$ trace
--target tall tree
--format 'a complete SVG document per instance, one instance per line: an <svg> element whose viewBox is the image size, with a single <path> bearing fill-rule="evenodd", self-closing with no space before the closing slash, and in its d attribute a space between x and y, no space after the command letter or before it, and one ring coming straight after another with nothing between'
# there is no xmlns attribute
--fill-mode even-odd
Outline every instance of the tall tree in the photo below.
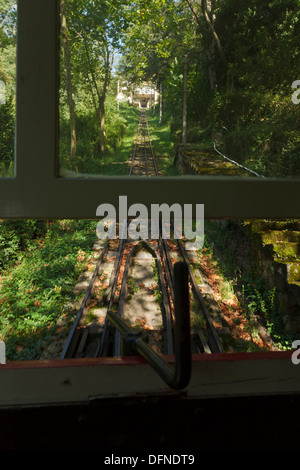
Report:
<svg viewBox="0 0 300 470"><path fill-rule="evenodd" d="M72 64L76 78L76 87L78 106L83 104L78 102L81 100L84 93L88 93L91 101L94 106L96 115L98 120L99 138L99 149L102 153L105 148L105 125L106 101L111 80L114 57L115 50L119 47L119 43L124 22L121 5L126 4L126 1L116 0L100 0L96 2L93 0L72 0L69 5L67 18L69 34L71 38L70 51L70 63Z"/></svg>
<svg viewBox="0 0 300 470"><path fill-rule="evenodd" d="M212 37L212 41L209 41L206 50L207 55L210 63L209 70L211 89L215 89L217 83L216 72L214 65L214 47L216 46L223 65L226 72L228 63L218 34L214 25L213 16L214 15L212 2L210 2L210 12L208 9L207 0L200 0L203 17L208 28L211 33ZM203 24L200 15L197 10L197 9L191 0L185 0L194 17L198 25L202 35L204 36L203 29Z"/></svg>
<svg viewBox="0 0 300 470"><path fill-rule="evenodd" d="M99 124L100 146L100 152L105 151L105 142L106 138L105 127L105 104L111 78L114 56L113 52L110 48L109 42L105 31L103 31L101 42L98 42L98 51L97 55L93 54L94 45L90 43L83 32L84 39L83 37L84 48L86 57L86 74Z"/></svg>
<svg viewBox="0 0 300 470"><path fill-rule="evenodd" d="M11 88L15 86L16 70L16 0L0 0L0 80L3 80L7 86L11 87Z"/></svg>
<svg viewBox="0 0 300 470"><path fill-rule="evenodd" d="M70 118L71 147L71 157L74 158L76 157L77 147L76 122L75 109L75 105L73 95L72 73L71 70L71 57L69 43L67 24L66 11L66 0L61 0L61 32L63 48L63 58L65 67L67 99L68 103Z"/></svg>
<svg viewBox="0 0 300 470"><path fill-rule="evenodd" d="M13 172L14 156L15 117L15 94L16 72L16 1L12 0L0 0L0 78L2 91L0 105L0 176L12 176Z"/></svg>

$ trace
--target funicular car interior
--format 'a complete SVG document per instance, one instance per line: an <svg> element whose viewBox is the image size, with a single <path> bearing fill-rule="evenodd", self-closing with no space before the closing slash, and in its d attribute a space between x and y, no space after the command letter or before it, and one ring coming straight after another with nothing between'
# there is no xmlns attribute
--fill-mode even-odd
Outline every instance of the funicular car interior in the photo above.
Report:
<svg viewBox="0 0 300 470"><path fill-rule="evenodd" d="M291 362L291 351L261 353L200 355L191 357L191 375L188 385L182 390L172 390L141 356L117 359L72 359L50 361L8 362L0 367L0 448L90 448L124 453L128 449L144 449L182 452L186 450L217 449L261 449L296 448L299 441L300 397L300 367ZM140 203L148 207L153 203L204 204L206 219L299 218L299 201L300 187L298 179L271 179L206 177L188 176L179 179L156 177L145 179L121 177L84 179L59 177L58 147L59 19L59 0L19 0L18 5L16 164L15 177L0 180L0 218L52 218L95 219L96 207L104 201L117 206L119 195L127 195L129 203L134 203L138 193Z"/></svg>

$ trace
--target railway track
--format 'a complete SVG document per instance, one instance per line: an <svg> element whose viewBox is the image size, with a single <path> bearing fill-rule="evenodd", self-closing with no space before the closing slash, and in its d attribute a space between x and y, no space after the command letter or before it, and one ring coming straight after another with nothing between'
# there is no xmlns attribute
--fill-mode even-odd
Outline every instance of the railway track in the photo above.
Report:
<svg viewBox="0 0 300 470"><path fill-rule="evenodd" d="M115 245L115 240L106 240L103 246L91 280L85 294L60 358L101 357L118 357L127 354L126 344L122 344L120 335L112 326L108 318L107 313L112 312L129 323L127 324L140 332L144 331L156 346L158 352L166 355L174 354L174 325L175 321L174 312L175 305L174 264L179 260L183 259L188 268L189 278L190 298L198 313L199 321L194 327L192 324L194 352L203 353L214 353L223 352L223 348L196 280L186 251L181 241L174 242L165 240L160 236L158 240L147 240L133 241L129 239L120 240L116 251L110 245ZM126 306L130 288L131 275L139 259L139 255L143 255L142 259L148 261L148 277L151 276L151 267L153 274L153 282L147 286L143 286L144 299L153 300L153 290L157 293L155 301L161 314L162 321L155 325L145 318L142 311L129 315ZM111 251L115 254L108 287L99 295L97 284L105 270L106 258ZM96 315L91 322L88 314L91 304L93 310L100 310L105 321L101 323ZM133 322L138 318L138 326Z"/></svg>
<svg viewBox="0 0 300 470"><path fill-rule="evenodd" d="M189 257L182 241L174 236L174 231L170 225L171 236L168 240L163 237L163 220L158 228L159 237L154 240L132 240L126 235L129 221L124 221L123 225L118 227L118 233L123 235L117 240L110 239L109 235L103 243L93 274L62 352L61 358L104 357L118 357L133 354L138 350L142 355L144 347L155 351L157 361L163 355L173 355L179 348L177 342L180 335L176 333L176 324L180 323L176 314L177 305L176 296L181 295L182 288L175 275L176 265L185 264L187 272L188 305L197 311L198 320L193 324L185 324L184 330L191 328L192 343L190 347L192 352L209 354L223 352L223 347L196 280ZM154 176L159 174L151 141L146 111L142 110L129 171L129 175ZM94 312L101 312L101 318L97 315L90 315L91 305ZM107 268L108 264L111 269L109 274Z"/></svg>
<svg viewBox="0 0 300 470"><path fill-rule="evenodd" d="M141 110L141 115L136 136L136 139L133 152L130 166L129 175L148 176L159 176L156 160L151 140L148 122L147 117L146 110Z"/></svg>

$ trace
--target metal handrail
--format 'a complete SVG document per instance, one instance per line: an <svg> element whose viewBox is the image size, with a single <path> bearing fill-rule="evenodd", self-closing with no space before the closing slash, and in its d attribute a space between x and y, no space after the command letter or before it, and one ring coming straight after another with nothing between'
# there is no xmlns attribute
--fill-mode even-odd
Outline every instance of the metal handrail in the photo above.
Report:
<svg viewBox="0 0 300 470"><path fill-rule="evenodd" d="M186 387L190 381L191 371L191 351L190 328L189 287L188 289L188 270L185 262L177 262L174 266L175 308L175 368L166 362L163 357L158 354L144 341L142 333L138 333L130 327L117 315L110 311L106 314L108 318L120 333L124 341L128 343L135 350L145 359L165 382L166 384L175 389L182 389Z"/></svg>

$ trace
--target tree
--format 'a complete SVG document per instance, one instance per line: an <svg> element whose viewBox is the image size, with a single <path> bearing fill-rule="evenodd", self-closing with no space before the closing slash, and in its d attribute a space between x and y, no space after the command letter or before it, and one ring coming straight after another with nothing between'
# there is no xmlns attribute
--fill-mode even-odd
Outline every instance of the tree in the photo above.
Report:
<svg viewBox="0 0 300 470"><path fill-rule="evenodd" d="M101 50L101 55L97 56L93 55L93 45L89 44L87 37L83 34L83 39L86 56L87 68L86 70L87 78L92 96L93 101L99 124L100 140L100 152L105 151L105 141L106 137L105 128L105 103L110 83L114 57L114 53L110 49L109 41L104 30L103 32L102 39L99 45L99 53ZM97 78L101 76L101 81Z"/></svg>
<svg viewBox="0 0 300 470"><path fill-rule="evenodd" d="M218 34L214 25L213 16L214 18L213 4L216 2L210 2L210 10L208 10L207 1L205 0L200 0L201 8L204 20L212 36L212 41L209 40L206 48L206 52L210 63L209 70L211 89L215 89L217 82L215 66L214 61L214 46L216 46L223 65L225 72L227 69L228 63ZM205 41L205 35L202 21L200 16L196 8L191 0L185 0L194 17L199 27L199 29Z"/></svg>
<svg viewBox="0 0 300 470"><path fill-rule="evenodd" d="M11 89L15 88L16 70L16 0L0 0L0 80L4 81L7 87Z"/></svg>
<svg viewBox="0 0 300 470"><path fill-rule="evenodd" d="M181 106L182 100L184 57L187 53L191 58L195 45L195 28L188 20L186 5L182 0L175 2L171 0L158 1L141 0L134 3L131 8L127 10L128 20L128 26L124 35L123 46L123 59L120 63L119 72L131 83L137 83L144 81L155 83L159 90L163 84L165 103L168 103L168 94L172 94L172 102L179 100Z"/></svg>
<svg viewBox="0 0 300 470"><path fill-rule="evenodd" d="M0 0L0 77L4 90L5 98L4 102L0 103L0 176L4 176L11 175L14 159L15 114L15 94L16 72L16 2L12 0Z"/></svg>
<svg viewBox="0 0 300 470"><path fill-rule="evenodd" d="M61 32L63 48L63 59L65 67L66 75L66 81L67 99L69 108L70 118L71 145L71 157L74 158L76 157L77 142L76 130L76 126L75 105L73 95L73 89L71 67L71 57L69 43L67 24L66 13L66 0L61 0Z"/></svg>
<svg viewBox="0 0 300 470"><path fill-rule="evenodd" d="M105 105L111 80L115 51L119 46L119 42L124 21L122 14L121 2L117 0L101 0L96 3L92 0L71 0L66 11L66 21L68 25L69 42L65 41L64 46L70 46L64 49L66 62L67 85L68 99L70 111L71 126L74 130L74 107L71 100L71 91L72 87L76 106L84 106L79 101L79 95L86 96L85 101L92 101L98 121L99 137L99 149L102 153L105 149ZM71 77L71 67L73 71L73 87Z"/></svg>

